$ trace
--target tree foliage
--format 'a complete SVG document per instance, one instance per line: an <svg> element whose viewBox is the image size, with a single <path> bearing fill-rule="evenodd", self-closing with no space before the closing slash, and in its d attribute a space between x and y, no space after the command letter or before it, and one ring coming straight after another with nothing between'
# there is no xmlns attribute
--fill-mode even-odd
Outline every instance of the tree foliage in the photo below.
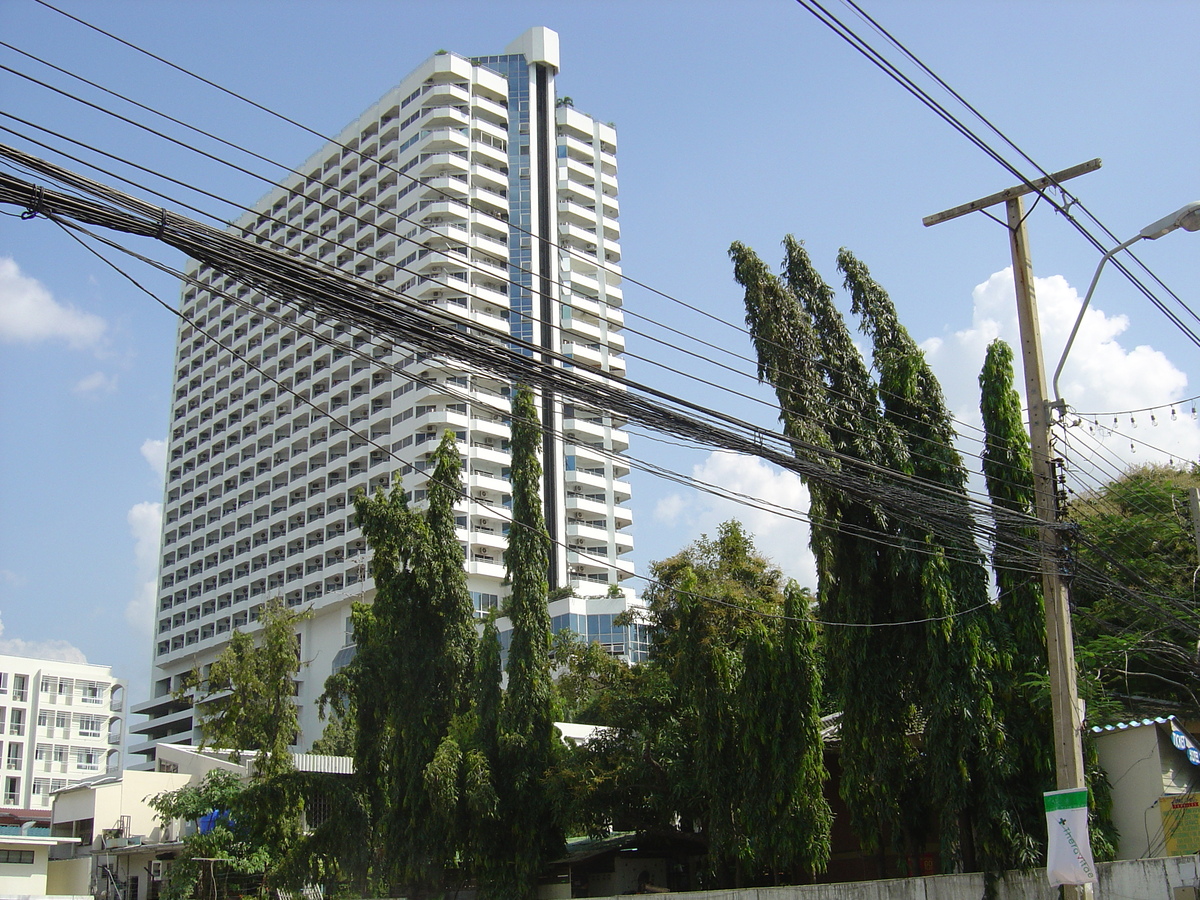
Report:
<svg viewBox="0 0 1200 900"><path fill-rule="evenodd" d="M289 610L278 596L266 600L258 616L260 627L257 635L238 629L234 631L226 647L207 672L193 671L181 690L195 698L198 724L202 734L202 745L230 751L235 762L243 751L255 751L255 777L263 780L292 769L291 748L299 731L298 712L295 702L295 678L300 669L300 647L296 627L311 614Z"/></svg>
<svg viewBox="0 0 1200 900"><path fill-rule="evenodd" d="M503 900L527 900L536 896L537 878L545 862L563 847L558 813L549 789L559 741L554 724L554 690L550 665L551 624L547 606L550 539L545 526L540 495L541 467L538 457L541 433L534 395L528 387L519 387L513 398L511 430L513 521L505 554L507 581L512 589L505 607L512 626L506 669L508 682L496 722L497 729L492 759L499 808L482 856L481 880L485 895ZM481 705L481 721L491 718L489 704Z"/></svg>
<svg viewBox="0 0 1200 900"><path fill-rule="evenodd" d="M1034 486L1029 438L1025 430L1020 399L1014 388L1013 352L1008 345L997 339L988 346L980 377L980 406L984 429L983 472L994 513L991 562L996 586L996 619L1006 667L992 673L997 686L997 703L1006 726L1009 749L1013 758L1008 791L1014 799L1014 814L1021 838L1013 843L1012 859L1015 864L1034 865L1041 861L1045 844L1044 817L1040 794L1056 787L1045 638L1045 613L1041 583L1037 574L1038 532L1034 524Z"/></svg>
<svg viewBox="0 0 1200 900"><path fill-rule="evenodd" d="M824 869L828 858L831 815L822 791L826 776L820 730L821 683L815 647L816 633L808 611L809 598L754 550L751 539L737 522L726 522L713 539L703 538L677 555L652 565L654 584L646 593L653 643L650 661L621 671L577 644L570 652L573 706L613 726L576 750L570 773L591 811L593 828L607 821L619 827L669 827L677 817L686 831L698 830L708 841L708 865L713 886L777 883L779 878L802 879Z"/></svg>
<svg viewBox="0 0 1200 900"><path fill-rule="evenodd" d="M1100 489L1075 498L1068 513L1077 526L1073 541L1077 573L1072 585L1081 689L1089 691L1089 718L1119 720L1153 713L1200 716L1200 662L1195 649L1200 641L1200 628L1195 615L1197 556L1188 493L1200 485L1200 473L1160 465L1133 468Z"/></svg>
<svg viewBox="0 0 1200 900"><path fill-rule="evenodd" d="M194 696L203 745L228 752L232 761L239 761L244 753L252 753L251 782L246 788L238 818L243 834L253 835L257 845L270 851L262 860L265 879L274 880L279 876L274 867L292 852L299 838L305 797L284 788L286 777L294 772L292 746L299 731L294 682L301 665L297 626L311 614L288 609L280 597L272 597L260 608L257 635L236 629L226 647L205 673L194 670L180 690Z"/></svg>
<svg viewBox="0 0 1200 900"><path fill-rule="evenodd" d="M194 830L183 837L181 848L168 870L160 896L165 900L178 900L198 896L218 898L241 895L246 888L256 890L263 885L274 856L266 841L248 825L243 814L246 788L239 774L218 769L209 772L199 783L156 795L147 801L165 827L174 821L193 822L211 814L217 814L206 831Z"/></svg>
<svg viewBox="0 0 1200 900"><path fill-rule="evenodd" d="M855 313L872 343L873 379L833 301L834 294L813 267L801 243L788 236L781 278L741 243L731 247L735 278L744 287L748 326L758 354L760 375L774 385L785 429L796 440L797 454L863 479L880 470L902 473L928 489L938 528L899 520L834 480L810 479L812 544L817 561L822 618L861 627L827 629L828 670L836 675L835 693L841 708L842 789L854 826L868 846L879 847L887 834L898 851L913 856L923 846L930 814L937 817L947 866L997 868L1011 862L1025 844L1008 775L1013 769L991 672L1006 668L1005 648L987 601L987 579L966 496L966 471L953 445L954 433L938 382L900 320L889 297L855 256L843 249L837 260Z"/></svg>
<svg viewBox="0 0 1200 900"><path fill-rule="evenodd" d="M373 884L389 891L394 884L414 897L437 891L456 878L467 851L470 806L481 802L474 792L491 787L481 755L473 747L472 695L476 679L476 637L461 548L456 535L454 506L462 495L461 460L453 433L446 434L435 451L426 512L410 510L398 480L389 491L355 497L355 514L373 554L371 570L376 590L373 604L355 604L352 615L357 653L348 666L327 680L323 703L347 723L346 731L352 735L355 769L353 799L361 831L329 836L328 852L331 858L340 852L355 865L343 875L362 890Z"/></svg>

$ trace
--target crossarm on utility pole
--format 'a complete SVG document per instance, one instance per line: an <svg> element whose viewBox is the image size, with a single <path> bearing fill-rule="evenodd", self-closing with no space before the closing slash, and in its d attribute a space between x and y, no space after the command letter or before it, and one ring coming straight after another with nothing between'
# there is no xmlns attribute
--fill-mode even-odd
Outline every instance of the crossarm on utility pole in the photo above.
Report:
<svg viewBox="0 0 1200 900"><path fill-rule="evenodd" d="M1040 191L1076 177L1099 169L1103 165L1100 157L1091 160L1029 182L947 210L927 216L922 219L923 225L927 227L996 205L1026 194Z"/></svg>

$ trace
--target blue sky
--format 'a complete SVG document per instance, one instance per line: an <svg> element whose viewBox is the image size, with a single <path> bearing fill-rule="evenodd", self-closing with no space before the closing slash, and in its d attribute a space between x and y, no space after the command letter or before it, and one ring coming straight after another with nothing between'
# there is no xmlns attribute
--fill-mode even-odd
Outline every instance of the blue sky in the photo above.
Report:
<svg viewBox="0 0 1200 900"><path fill-rule="evenodd" d="M1007 187L1015 179L790 0L739 2L204 2L61 2L62 8L323 133L333 133L440 47L469 55L496 52L531 25L546 24L561 35L560 95L617 128L624 273L729 325L626 283L630 377L766 426L775 420L748 362L697 345L694 351L740 369L738 375L651 340L665 323L744 357L751 354L725 251L739 239L775 262L783 234L800 236L831 284L838 247L850 247L889 291L913 336L924 344L969 438L982 348L993 335L1015 338L1007 234L981 214L925 229L921 217ZM175 324L171 316L48 222L2 216L0 226L0 652L55 653L114 665L140 699L150 669L148 593L157 554L158 443L165 439ZM878 21L1050 172L1099 156L1104 167L1070 185L1120 240L1200 194L1200 107L1192 42L1200 30L1200 6L1192 2L865 2ZM1103 277L1064 381L1072 405L1094 412L1161 406L1155 420L1117 415L1119 431L1094 448L1077 443L1102 469L1164 457L1196 459L1200 444L1189 401L1171 421L1168 404L1200 393L1197 349L1116 272ZM0 40L286 164L299 164L318 140L86 29L31 0L0 0ZM264 193L264 183L159 141L0 69L0 110L83 143L75 155L125 173L99 149L244 204ZM811 577L804 529L637 472L633 499L637 566L672 553L727 516L741 515L780 564L803 581ZM1044 202L1028 218L1050 367L1100 254ZM805 492L794 480L759 463L634 436L631 455L691 476L803 508ZM1199 308L1200 237L1179 233L1135 248L1144 261L1192 308ZM0 63L91 98L96 94L1 46ZM170 277L132 266L129 272L170 303L179 293ZM233 209L169 186L164 191L226 218ZM829 6L882 50L886 44L846 7ZM144 241L138 248L175 266L179 255ZM34 136L31 126L0 116L0 126ZM947 94L909 67L921 85L951 105ZM0 132L0 141L42 152L22 138Z"/></svg>

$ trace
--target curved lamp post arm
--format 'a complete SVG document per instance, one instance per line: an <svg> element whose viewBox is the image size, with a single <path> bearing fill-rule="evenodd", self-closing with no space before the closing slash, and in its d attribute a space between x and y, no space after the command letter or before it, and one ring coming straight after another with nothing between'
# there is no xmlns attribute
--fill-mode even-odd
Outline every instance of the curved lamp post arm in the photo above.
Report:
<svg viewBox="0 0 1200 900"><path fill-rule="evenodd" d="M1144 238L1141 233L1129 240L1106 252L1101 259L1096 269L1075 322L1053 375L1052 384L1054 395L1053 407L1061 411L1064 403L1061 397L1058 384L1060 376L1076 336L1089 305L1093 293L1103 269L1109 260L1117 253Z"/></svg>
<svg viewBox="0 0 1200 900"><path fill-rule="evenodd" d="M1052 384L1055 399L1051 406L1061 412L1065 405L1060 394L1058 384L1061 373L1085 314L1103 268L1114 255L1140 240L1145 239L1155 240L1179 228L1192 232L1200 230L1200 201L1193 201L1175 212L1145 227L1135 236L1105 253L1098 264L1059 362L1054 373Z"/></svg>

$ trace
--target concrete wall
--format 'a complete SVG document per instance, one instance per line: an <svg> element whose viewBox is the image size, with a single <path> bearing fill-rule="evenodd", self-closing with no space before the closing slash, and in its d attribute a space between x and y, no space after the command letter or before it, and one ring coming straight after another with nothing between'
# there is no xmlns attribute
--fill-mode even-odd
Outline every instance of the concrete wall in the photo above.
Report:
<svg viewBox="0 0 1200 900"><path fill-rule="evenodd" d="M116 827L124 814L130 816L130 834L144 835L147 841L160 840L162 830L146 800L158 794L183 787L191 780L189 775L134 771L122 772L121 780L103 783L85 784L56 793L51 819L55 824L90 819L94 820L95 849L100 849L99 839L103 829Z"/></svg>
<svg viewBox="0 0 1200 900"><path fill-rule="evenodd" d="M946 875L880 881L689 893L673 895L688 900L981 900L984 896L984 877L980 874ZM1200 886L1200 860L1195 856L1121 861L1097 865L1100 879L1095 891L1095 900L1196 900ZM1011 873L997 885L996 900L1059 900L1059 889L1048 886L1044 868L1026 873Z"/></svg>
<svg viewBox="0 0 1200 900"><path fill-rule="evenodd" d="M1119 833L1118 859L1135 859L1153 853L1153 835L1161 833L1161 819L1156 803L1164 792L1164 780L1161 766L1158 729L1154 725L1101 734L1096 738L1099 761L1109 778L1113 803L1113 821Z"/></svg>
<svg viewBox="0 0 1200 900"><path fill-rule="evenodd" d="M5 844L5 849L34 851L34 864L12 863L0 863L0 897L18 897L30 895L44 895L46 891L48 860L48 847L44 845Z"/></svg>
<svg viewBox="0 0 1200 900"><path fill-rule="evenodd" d="M90 897L91 860L87 856L73 859L53 860L49 862L46 886L46 893L55 896L61 895L74 896L82 895Z"/></svg>

